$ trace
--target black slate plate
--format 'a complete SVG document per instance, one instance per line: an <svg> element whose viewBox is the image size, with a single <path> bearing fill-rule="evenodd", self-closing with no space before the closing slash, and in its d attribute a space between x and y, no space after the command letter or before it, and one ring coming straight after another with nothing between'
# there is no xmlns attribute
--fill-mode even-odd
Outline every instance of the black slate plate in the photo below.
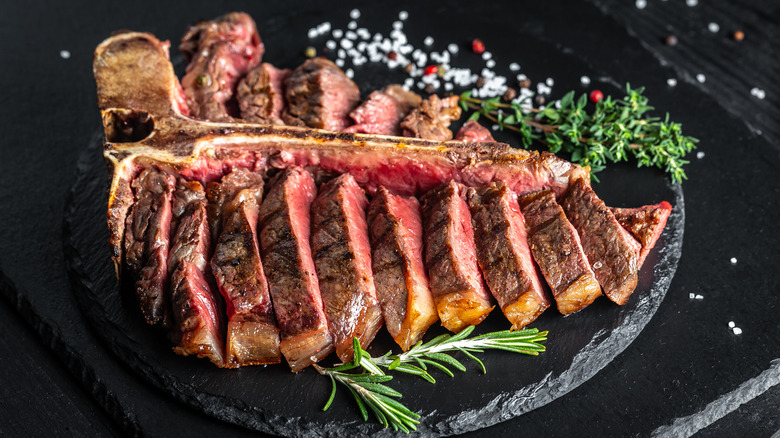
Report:
<svg viewBox="0 0 780 438"><path fill-rule="evenodd" d="M218 370L205 361L175 356L163 334L145 325L131 297L119 295L107 244L108 234L105 223L106 182L108 177L100 154L102 134L96 133L81 156L77 181L73 187L66 212L65 239L67 261L80 304L88 319L118 358L153 384L180 401L217 418L256 430L284 435L335 436L358 433L390 435L376 424L363 422L348 395L341 390L330 412L319 412L330 390L330 382L310 369L294 376L285 365L229 370ZM684 218L684 202L681 186L669 184L665 175L646 169L638 170L624 165L615 166L599 175L602 181L594 188L610 206L635 206L667 200L673 204L674 211L656 248L647 259L636 292L625 306L616 306L603 297L583 312L564 318L553 310L546 313L532 325L551 332L547 352L536 358L497 352L483 354L489 374L481 375L475 366L452 379L437 373L438 384L432 385L410 376L397 376L391 385L404 394L403 402L423 416L419 430L432 436L466 432L497 423L544 405L574 389L604 367L636 338L655 312L666 294L681 254ZM588 73L580 63L537 40L524 55L530 60L537 54L538 67L561 65L578 67L577 74ZM477 328L476 333L505 329L509 325L497 310ZM373 354L380 354L394 347L392 341L383 329L370 349ZM363 90L370 90L390 81L382 74L371 74L369 83L357 80ZM444 331L439 326L428 331L427 339ZM279 65L295 65L289 59Z"/></svg>

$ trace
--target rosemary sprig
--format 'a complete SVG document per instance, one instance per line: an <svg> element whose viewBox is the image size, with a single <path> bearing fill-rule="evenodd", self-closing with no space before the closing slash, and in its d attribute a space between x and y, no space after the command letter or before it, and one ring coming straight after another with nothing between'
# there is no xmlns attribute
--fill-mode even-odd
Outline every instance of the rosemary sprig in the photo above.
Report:
<svg viewBox="0 0 780 438"><path fill-rule="evenodd" d="M610 162L626 161L632 155L637 161L638 167L653 166L668 172L673 182L681 182L687 178L683 166L688 163L684 156L696 147L697 139L682 135L681 124L670 122L668 114L663 120L645 115L653 109L643 94L644 88L632 89L627 83L625 96L619 100L614 100L609 96L597 102L590 113L586 108L588 100L585 94L576 99L573 91L566 94L560 101L560 107L549 106L542 110L531 107L527 100L505 103L499 97L483 100L471 97L471 90L460 95L460 105L466 112L470 109L475 111L470 118L475 120L482 116L499 125L500 129L506 128L520 133L523 147L527 148L537 141L542 143L553 153L563 152L569 154L572 161L584 166L590 166L593 178L598 181L594 174L603 169Z"/></svg>
<svg viewBox="0 0 780 438"><path fill-rule="evenodd" d="M483 362L474 355L490 349L502 350L535 356L546 350L541 342L547 339L547 331L539 332L536 328L517 331L501 331L484 334L468 339L469 335L473 332L475 326L469 326L455 335L443 334L426 343L419 342L408 351L397 355L389 352L375 359L362 348L357 338L353 339L354 358L352 362L329 368L313 365L319 373L330 377L332 384L331 394L323 409L327 410L331 405L335 397L337 382L347 386L357 403L364 420L368 420L369 409L383 426L406 432L416 429L420 416L412 411L395 399L402 396L399 392L383 384L393 379L386 375L382 369L401 372L418 376L434 384L435 380L428 371L428 365L439 369L451 377L455 377L448 365L460 371L466 371L466 366L446 352L460 352L478 363L484 374L486 370ZM360 367L365 371L359 374L345 372Z"/></svg>

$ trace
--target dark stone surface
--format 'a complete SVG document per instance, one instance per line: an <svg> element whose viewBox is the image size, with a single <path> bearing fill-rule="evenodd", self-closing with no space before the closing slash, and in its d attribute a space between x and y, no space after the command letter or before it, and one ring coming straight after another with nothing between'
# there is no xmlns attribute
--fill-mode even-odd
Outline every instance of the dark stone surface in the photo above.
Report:
<svg viewBox="0 0 780 438"><path fill-rule="evenodd" d="M684 57L666 57L667 66L642 47L672 20L681 35L698 30L709 19L710 5L733 20L770 43L778 28L777 5L701 0L697 8L678 8L671 15L651 6L640 12L629 2L618 7L627 14L603 12L586 4L566 1L410 4L368 7L362 2L344 2L340 9L316 3L188 2L95 3L79 0L57 8L46 2L8 3L0 16L0 35L6 43L0 82L5 84L0 127L0 271L14 282L1 294L38 335L40 345L50 349L125 434L189 438L195 429L205 435L258 436L244 429L206 416L156 389L120 361L87 323L70 289L62 251L61 223L67 194L75 179L77 159L100 125L91 72L93 48L114 29L146 30L175 42L188 23L232 10L246 10L262 23L268 61L291 66L304 60L299 50L309 44L305 30L327 18L345 25L350 7L363 8L363 20L389 22L398 10L407 9L415 23L413 38L420 41L427 35L467 45L471 38L482 37L489 49L504 61L518 60L531 79L555 78L555 91L582 90L579 65L556 65L543 55L525 58L528 33L597 72L592 88L608 88L608 84L644 85L657 114L669 112L688 134L700 138L704 159L691 158L685 183L686 221L683 255L667 296L640 335L601 371L574 390L537 410L467 435L479 437L540 436L645 436L680 417L691 416L765 372L780 355L778 315L780 308L780 273L776 268L777 224L780 220L780 149L745 126L756 117L777 127L777 121L763 115L778 111L776 94L759 103L751 100L734 112L731 88L746 93L759 82L750 78L776 78L777 62L759 43L738 46L745 56L712 56L723 39L686 50ZM713 424L699 432L706 436L772 436L778 429L778 394L775 386L720 418L706 418ZM88 411L62 404L56 412L37 400L50 393L34 385L22 385L32 396L10 398L7 407L53 431ZM73 400L83 396L47 367L20 367L3 380L33 381L45 375ZM707 77L706 88L682 81L673 89L665 81L674 76L679 64L698 67ZM605 175L595 189L601 195L612 181ZM732 320L745 331L737 337L727 327ZM605 200L612 205L636 205L619 197ZM351 401L342 396L335 405L349 409ZM58 57L62 48L71 51L69 60ZM3 415L0 424L8 425L16 419ZM734 64L749 75L727 71ZM704 295L704 300L689 300L689 293ZM642 32L625 29L648 24ZM372 77L369 68L357 77ZM629 165L618 170L634 172Z"/></svg>

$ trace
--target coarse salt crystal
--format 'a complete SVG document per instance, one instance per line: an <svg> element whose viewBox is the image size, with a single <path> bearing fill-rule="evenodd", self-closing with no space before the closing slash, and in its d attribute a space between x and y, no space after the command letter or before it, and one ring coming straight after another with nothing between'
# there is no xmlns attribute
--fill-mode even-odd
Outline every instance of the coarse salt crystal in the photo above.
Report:
<svg viewBox="0 0 780 438"><path fill-rule="evenodd" d="M350 40L355 40L357 39L357 35L356 32L352 31L348 31L345 33L345 37Z"/></svg>
<svg viewBox="0 0 780 438"><path fill-rule="evenodd" d="M458 45L453 43L450 43L447 47L449 52L453 54L457 54L459 50Z"/></svg>
<svg viewBox="0 0 780 438"><path fill-rule="evenodd" d="M517 81L522 81L528 78L527 77L525 74L520 73L520 74L517 75L516 78Z"/></svg>
<svg viewBox="0 0 780 438"><path fill-rule="evenodd" d="M434 42L434 40L431 36L427 36L424 40L424 44L427 46L432 46Z"/></svg>
<svg viewBox="0 0 780 438"><path fill-rule="evenodd" d="M635 5L638 9L644 9L647 5L647 1L645 0L636 0Z"/></svg>
<svg viewBox="0 0 780 438"><path fill-rule="evenodd" d="M728 324L729 328L734 328L736 326L735 322L731 321L730 320Z"/></svg>
<svg viewBox="0 0 780 438"><path fill-rule="evenodd" d="M703 300L701 299L705 298L701 295L697 294L696 296L695 294L695 299L699 300Z"/></svg>
<svg viewBox="0 0 780 438"><path fill-rule="evenodd" d="M488 61L487 59L486 66L489 68L491 68L495 67L496 63L494 60L490 59Z"/></svg>
<svg viewBox="0 0 780 438"><path fill-rule="evenodd" d="M697 152L696 156L699 160L700 159L704 158L705 154L703 151L698 151L700 152Z"/></svg>
<svg viewBox="0 0 780 438"><path fill-rule="evenodd" d="M766 95L766 94L764 90L757 87L753 87L750 91L751 95L759 99L764 99Z"/></svg>
<svg viewBox="0 0 780 438"><path fill-rule="evenodd" d="M520 66L518 63L514 62L509 65L510 71L519 71L521 67Z"/></svg>
<svg viewBox="0 0 780 438"><path fill-rule="evenodd" d="M554 80L551 78L547 78L546 81L545 81L548 86L552 87L554 84Z"/></svg>
<svg viewBox="0 0 780 438"><path fill-rule="evenodd" d="M444 87L446 91L451 91L453 89L453 85L449 82L444 84Z"/></svg>
<svg viewBox="0 0 780 438"><path fill-rule="evenodd" d="M405 20L407 19L409 15L407 11L400 11L398 17L401 20Z"/></svg>
<svg viewBox="0 0 780 438"><path fill-rule="evenodd" d="M732 264L736 264L737 262L737 258L733 257L730 260L730 261Z"/></svg>
<svg viewBox="0 0 780 438"><path fill-rule="evenodd" d="M543 83L537 83L537 92L540 94L548 94L551 92L551 88L545 84Z"/></svg>
<svg viewBox="0 0 780 438"><path fill-rule="evenodd" d="M335 50L337 46L337 43L333 40L328 40L326 43L326 47L331 50Z"/></svg>
<svg viewBox="0 0 780 438"><path fill-rule="evenodd" d="M667 84L672 87L676 86L677 84L677 80L674 78L671 78L667 79Z"/></svg>
<svg viewBox="0 0 780 438"><path fill-rule="evenodd" d="M582 77L581 75L580 81L582 85L588 85L591 83L591 79L587 76L583 75Z"/></svg>
<svg viewBox="0 0 780 438"><path fill-rule="evenodd" d="M703 83L706 81L706 76L703 74L700 73L696 75L696 78L698 82Z"/></svg>
<svg viewBox="0 0 780 438"><path fill-rule="evenodd" d="M742 329L738 327L734 327L732 330L735 335L739 335L742 334Z"/></svg>
<svg viewBox="0 0 780 438"><path fill-rule="evenodd" d="M718 32L720 28L718 24L714 22L710 22L708 25L708 30L713 33L717 33Z"/></svg>
<svg viewBox="0 0 780 438"><path fill-rule="evenodd" d="M312 39L316 38L319 34L319 33L316 28L312 28L308 30L308 38Z"/></svg>
<svg viewBox="0 0 780 438"><path fill-rule="evenodd" d="M345 63L344 60L345 59L339 58L337 60L336 58L335 64L339 67L343 67Z"/></svg>
<svg viewBox="0 0 780 438"><path fill-rule="evenodd" d="M497 124L493 124L491 127L492 130L497 131L499 129L499 125Z"/></svg>
<svg viewBox="0 0 780 438"><path fill-rule="evenodd" d="M693 299L695 298L695 294L691 293L689 293L689 299Z"/></svg>
<svg viewBox="0 0 780 438"><path fill-rule="evenodd" d="M690 7L694 7L698 5L698 0L686 0L686 5Z"/></svg>
<svg viewBox="0 0 780 438"><path fill-rule="evenodd" d="M350 11L350 17L355 20L359 18L360 18L361 14L360 10L358 9L354 9Z"/></svg>
<svg viewBox="0 0 780 438"><path fill-rule="evenodd" d="M71 55L71 53L67 50L61 50L59 53L60 57L63 59L69 59Z"/></svg>
<svg viewBox="0 0 780 438"><path fill-rule="evenodd" d="M356 30L358 26L356 21L350 21L348 24L348 29L354 30L355 28Z"/></svg>
<svg viewBox="0 0 780 438"><path fill-rule="evenodd" d="M488 51L486 51L482 53L482 56L483 60L487 60L492 58L492 53Z"/></svg>
<svg viewBox="0 0 780 438"><path fill-rule="evenodd" d="M354 71L352 69L348 69L345 71L345 75L349 78L353 78L354 76Z"/></svg>
<svg viewBox="0 0 780 438"><path fill-rule="evenodd" d="M343 49L350 49L353 47L353 43L351 40L344 38L346 39L342 39L340 44Z"/></svg>
<svg viewBox="0 0 780 438"><path fill-rule="evenodd" d="M399 30L403 28L403 22L399 21L394 21L392 25L393 29Z"/></svg>
<svg viewBox="0 0 780 438"><path fill-rule="evenodd" d="M341 38L343 35L343 30L339 29L335 29L332 33L333 37L337 38Z"/></svg>

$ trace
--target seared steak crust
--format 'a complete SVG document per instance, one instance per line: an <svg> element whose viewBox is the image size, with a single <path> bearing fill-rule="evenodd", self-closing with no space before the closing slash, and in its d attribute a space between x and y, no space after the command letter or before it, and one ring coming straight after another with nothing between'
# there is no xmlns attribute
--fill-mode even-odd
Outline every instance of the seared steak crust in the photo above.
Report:
<svg viewBox="0 0 780 438"><path fill-rule="evenodd" d="M567 315L585 308L601 295L601 289L589 264L576 231L566 217L562 209L555 200L554 194L550 191L544 190L523 196L520 200L522 213L525 218L531 252L552 291L560 312Z"/></svg>
<svg viewBox="0 0 780 438"><path fill-rule="evenodd" d="M516 197L503 183L495 183L482 187L469 189L468 198L471 211L477 250L477 259L489 289L504 313L512 324L512 329L521 329L534 320L550 306L550 302L539 278L528 244L524 218L519 210Z"/></svg>
<svg viewBox="0 0 780 438"><path fill-rule="evenodd" d="M310 227L310 206L316 195L317 191L310 173L298 167L289 167L271 182L271 188L261 208L260 218L261 230L259 235L262 253L281 336L281 351L293 370L297 372L328 355L333 349L332 337L329 331L309 243Z"/></svg>
<svg viewBox="0 0 780 438"><path fill-rule="evenodd" d="M135 291L143 316L148 324L161 324L165 327L170 327L170 300L167 289L168 283L168 258L172 215L171 210L172 195L175 185L175 177L155 168L146 168L131 182L135 197L135 203L130 207L127 219L125 238L125 258L127 266L135 281Z"/></svg>
<svg viewBox="0 0 780 438"><path fill-rule="evenodd" d="M421 101L420 96L413 92L405 90L400 85L391 85L382 90L372 92L366 100L350 113L350 117L354 120L355 124L345 129L345 132L401 136L402 132L400 125L403 118L414 108L420 105Z"/></svg>
<svg viewBox="0 0 780 438"><path fill-rule="evenodd" d="M443 141L452 139L453 135L449 128L451 121L456 120L460 117L461 110L458 104L458 96L452 96L442 99L436 95L432 95L427 99L423 100L420 106L416 108L404 118L401 124L404 137L409 137Z"/></svg>
<svg viewBox="0 0 780 438"><path fill-rule="evenodd" d="M427 328L438 320L438 316L423 263L423 230L419 204L416 198L409 198L391 194L386 188L380 187L370 204L367 214L372 248L372 264L376 289L388 331L404 352L421 340Z"/></svg>
<svg viewBox="0 0 780 438"><path fill-rule="evenodd" d="M636 208L610 208L618 222L640 242L641 248L638 265L641 268L648 254L653 247L663 231L665 225L672 210L672 206L665 200L658 204L645 206Z"/></svg>
<svg viewBox="0 0 780 438"><path fill-rule="evenodd" d="M478 267L473 230L468 206L465 200L466 187L453 181L442 185L427 193L422 200L422 214L424 222L425 248L425 262L430 278L430 285L442 325L450 331L457 332L466 326L479 324L494 308Z"/></svg>
<svg viewBox="0 0 780 438"><path fill-rule="evenodd" d="M263 184L261 178L256 184L240 190L228 187L222 190L235 192L235 197L228 202L223 213L222 228L211 263L212 270L220 291L225 299L228 316L226 366L239 366L280 362L279 337L266 279L261 260L256 234L258 215L263 192ZM244 178L231 178L229 174L221 184L229 185L233 179L246 179ZM233 173L250 172L243 169L235 169Z"/></svg>
<svg viewBox="0 0 780 438"><path fill-rule="evenodd" d="M604 293L613 301L621 305L627 301L637 284L638 259L641 246L618 222L611 211L595 193L584 179L578 179L572 184L561 205L567 217L578 232L583 249Z"/></svg>
<svg viewBox="0 0 780 438"><path fill-rule="evenodd" d="M281 116L285 106L284 97L284 82L291 73L290 69L278 69L268 63L263 63L253 69L239 82L236 95L241 114L241 118L252 123L283 125Z"/></svg>
<svg viewBox="0 0 780 438"><path fill-rule="evenodd" d="M371 268L371 255L365 211L369 201L351 175L344 174L322 185L319 193L311 207L312 228L311 237L311 247L329 328L332 334L337 355L344 362L351 362L353 355L353 338L357 336L362 347L367 348L382 325L382 317Z"/></svg>

